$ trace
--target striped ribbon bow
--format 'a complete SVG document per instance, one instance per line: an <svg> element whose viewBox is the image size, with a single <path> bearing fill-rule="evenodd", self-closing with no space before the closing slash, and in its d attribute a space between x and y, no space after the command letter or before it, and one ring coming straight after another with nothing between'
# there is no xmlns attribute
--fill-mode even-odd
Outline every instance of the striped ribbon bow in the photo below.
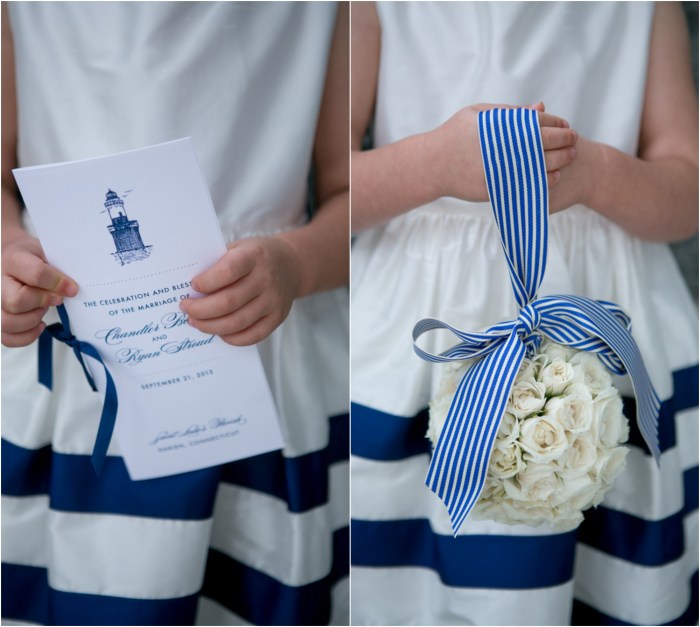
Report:
<svg viewBox="0 0 700 627"><path fill-rule="evenodd" d="M69 319L64 305L57 306L60 322L48 326L39 337L38 356L38 381L52 391L53 383L53 375L52 358L53 354L52 343L54 339L66 344L72 348L83 370L89 385L94 392L98 390L82 356L86 355L96 360L103 366L106 378L106 386L104 402L95 443L91 459L95 471L99 475L104 463L116 420L118 405L118 399L115 385L110 373L98 352L91 344L79 340L71 333Z"/></svg>
<svg viewBox="0 0 700 627"><path fill-rule="evenodd" d="M457 388L430 463L426 484L447 506L455 536L483 490L493 446L512 386L524 357L537 351L543 336L561 344L596 353L609 370L616 374L629 373L637 400L637 420L643 437L657 462L660 456L658 441L658 412L660 404L632 335L629 317L615 304L571 295L536 297L546 268L548 232L548 195L544 155L536 110L530 109L495 109L478 113L478 122L482 156L489 196L504 250L514 293L520 312L517 319L496 324L479 333L466 333L436 319L423 319L413 329L414 350L423 359L433 362L445 362L481 358L467 371ZM436 329L449 329L460 341L455 346L437 355L423 350L415 343L423 333Z"/></svg>

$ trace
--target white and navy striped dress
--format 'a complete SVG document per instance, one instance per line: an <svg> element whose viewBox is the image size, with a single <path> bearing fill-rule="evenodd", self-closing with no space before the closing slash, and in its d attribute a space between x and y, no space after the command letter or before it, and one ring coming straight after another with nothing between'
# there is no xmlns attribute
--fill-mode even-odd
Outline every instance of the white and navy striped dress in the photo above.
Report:
<svg viewBox="0 0 700 627"><path fill-rule="evenodd" d="M661 463L658 469L633 422L626 469L600 507L588 512L580 530L561 534L546 526L531 528L468 519L454 539L444 504L424 486L430 456L426 431L428 402L436 390L441 370L413 355L411 332L416 321L431 316L469 332L515 317L515 302L498 235L489 205L441 199L358 236L353 248L352 321L352 624L586 624L693 624L697 619L698 382L697 313L667 246L640 241L586 207L578 206L551 217L547 268L540 294L576 294L617 303L631 315L634 333L661 401L660 418ZM563 116L584 136L636 154L654 4L641 3L386 3L377 3L381 27L381 55L374 128L375 145L381 146L436 127L461 107L478 102L526 104L543 100L550 112ZM634 416L634 400L628 380L618 379L628 416ZM421 344L434 354L454 343L445 335Z"/></svg>
<svg viewBox="0 0 700 627"><path fill-rule="evenodd" d="M115 442L99 479L89 464L102 402L89 389L70 349L55 346L53 394L37 384L37 346L2 350L2 609L5 624L22 623L82 625L348 624L348 536L347 295L340 290L298 300L285 323L260 345L260 352L283 423L286 449L218 467L155 480L130 482ZM227 241L294 228L305 221L307 177L336 9L335 3L17 3L9 7L15 45L19 119L19 159L22 166L98 156L191 135Z"/></svg>

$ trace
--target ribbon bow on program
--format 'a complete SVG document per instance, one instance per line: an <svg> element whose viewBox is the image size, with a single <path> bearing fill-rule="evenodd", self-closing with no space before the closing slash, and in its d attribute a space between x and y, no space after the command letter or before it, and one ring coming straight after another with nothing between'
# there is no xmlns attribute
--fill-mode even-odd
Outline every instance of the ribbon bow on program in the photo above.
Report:
<svg viewBox="0 0 700 627"><path fill-rule="evenodd" d="M103 360L97 351L91 344L79 340L71 334L69 319L64 305L57 306L60 322L49 326L40 334L38 351L39 359L39 382L51 390L53 385L52 348L53 338L71 347L74 352L93 391L98 391L95 383L86 366L83 355L87 355L100 363L104 369L106 380L105 397L97 434L91 460L96 472L99 475L104 463L116 420L118 401L115 384Z"/></svg>

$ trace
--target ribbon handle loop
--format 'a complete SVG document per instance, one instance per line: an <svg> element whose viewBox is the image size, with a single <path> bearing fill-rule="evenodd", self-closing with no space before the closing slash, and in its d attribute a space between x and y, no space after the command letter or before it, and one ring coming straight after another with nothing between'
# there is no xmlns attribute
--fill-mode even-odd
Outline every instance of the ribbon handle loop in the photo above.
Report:
<svg viewBox="0 0 700 627"><path fill-rule="evenodd" d="M450 515L453 530L456 534L481 494L486 478L490 456L512 386L524 357L537 351L544 335L554 341L577 349L596 353L608 369L617 374L629 373L637 400L637 420L644 439L657 462L660 456L658 441L658 412L660 404L631 331L630 317L614 303L567 295L536 297L546 269L548 234L548 193L544 153L537 114L533 109L494 109L478 113L478 122L482 156L489 197L501 240L519 313L515 320L501 322L477 333L467 333L437 319L423 319L413 329L414 351L423 359L437 363L478 359L466 372L456 390L430 463L426 483L444 502ZM421 348L415 343L424 333L440 329L448 330L461 341L438 355Z"/></svg>

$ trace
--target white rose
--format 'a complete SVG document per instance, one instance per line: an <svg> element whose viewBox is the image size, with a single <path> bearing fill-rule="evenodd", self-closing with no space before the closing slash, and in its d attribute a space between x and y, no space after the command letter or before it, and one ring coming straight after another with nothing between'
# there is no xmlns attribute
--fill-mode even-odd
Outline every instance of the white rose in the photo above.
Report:
<svg viewBox="0 0 700 627"><path fill-rule="evenodd" d="M555 395L559 394L570 384L574 381L575 372L573 366L569 363L561 359L553 359L549 364L539 371L538 380L546 385L546 391L548 395Z"/></svg>
<svg viewBox="0 0 700 627"><path fill-rule="evenodd" d="M600 452L597 460L591 471L591 475L595 481L598 481L608 485L612 484L616 478L624 470L625 464L625 460L628 450L626 447L618 447L610 450Z"/></svg>
<svg viewBox="0 0 700 627"><path fill-rule="evenodd" d="M579 351L570 347L549 341L543 343L540 349L540 353L544 355L547 359L547 363L550 363L555 360L570 361L572 357L576 355Z"/></svg>
<svg viewBox="0 0 700 627"><path fill-rule="evenodd" d="M560 424L565 431L572 434L582 433L590 430L593 420L593 407L590 393L583 384L572 384L567 387L565 395L549 399L544 409L544 415L548 416L552 422Z"/></svg>
<svg viewBox="0 0 700 627"><path fill-rule="evenodd" d="M500 522L504 522L506 517L502 505L503 501L506 497L505 490L501 481L489 478L486 482L479 499L475 505L470 515L477 519L482 520L486 519L491 520L496 520Z"/></svg>
<svg viewBox="0 0 700 627"><path fill-rule="evenodd" d="M546 356L538 354L530 358L524 358L517 373L515 382L536 380L541 367L546 363Z"/></svg>
<svg viewBox="0 0 700 627"><path fill-rule="evenodd" d="M541 502L535 503L527 501L522 501L506 499L502 505L507 518L504 522L508 524L526 524L532 526L539 526L544 522L552 522L554 518L554 510L545 502Z"/></svg>
<svg viewBox="0 0 700 627"><path fill-rule="evenodd" d="M534 461L540 464L560 458L568 446L568 442L565 431L560 423L552 420L546 416L536 416L526 420L521 424L520 445L525 452L524 459Z"/></svg>
<svg viewBox="0 0 700 627"><path fill-rule="evenodd" d="M596 355L592 353L581 351L570 360L574 367L576 381L585 384L590 390L594 397L607 391L612 385L612 378L610 374Z"/></svg>
<svg viewBox="0 0 700 627"><path fill-rule="evenodd" d="M511 391L507 411L511 413L517 418L521 419L540 411L546 402L546 388L544 384L533 380L529 382L525 381L515 383Z"/></svg>
<svg viewBox="0 0 700 627"><path fill-rule="evenodd" d="M469 515L472 518L476 520L493 520L499 522L506 522L506 516L503 507L502 501L486 499L484 500L479 500L474 506Z"/></svg>
<svg viewBox="0 0 700 627"><path fill-rule="evenodd" d="M581 433L574 436L568 447L564 452L557 462L561 469L566 473L576 475L587 473L596 461L598 456L595 442L591 433Z"/></svg>
<svg viewBox="0 0 700 627"><path fill-rule="evenodd" d="M525 468L525 465L522 459L522 453L517 443L513 442L504 444L497 441L490 458L489 471L491 475L497 478L505 478L512 477Z"/></svg>
<svg viewBox="0 0 700 627"><path fill-rule="evenodd" d="M627 420L623 413L623 403L618 391L614 387L608 390L597 397L593 403L594 421L595 429L598 439L603 446L607 448L615 447L618 444L627 441L629 434L629 425Z"/></svg>
<svg viewBox="0 0 700 627"><path fill-rule="evenodd" d="M456 362L450 362L443 364L442 373L438 387L438 390L435 396L438 397L445 395L453 395L457 387L468 367L468 365L461 361Z"/></svg>
<svg viewBox="0 0 700 627"><path fill-rule="evenodd" d="M553 527L556 531L563 532L567 532L572 531L578 527L583 522L584 518L583 514L580 511L568 513L564 515L561 514L555 510L554 515Z"/></svg>
<svg viewBox="0 0 700 627"><path fill-rule="evenodd" d="M597 488L597 491L592 501L591 506L597 507L603 500L605 495L610 489L613 485L602 483L604 482L600 481L595 484Z"/></svg>
<svg viewBox="0 0 700 627"><path fill-rule="evenodd" d="M430 402L429 409L429 416L428 429L425 436L431 441L434 448L436 446L441 432L444 426L452 400L454 394L447 394L435 398Z"/></svg>
<svg viewBox="0 0 700 627"><path fill-rule="evenodd" d="M574 476L570 475L559 476L562 482L562 488L550 498L550 502L555 508L559 516L565 517L575 515L590 507L597 492L599 487L597 483L586 473Z"/></svg>
<svg viewBox="0 0 700 627"><path fill-rule="evenodd" d="M548 465L529 464L526 469L518 474L516 478L519 485L519 497L511 496L506 487L506 493L512 498L516 500L520 500L536 502L546 501L553 493L561 487L561 481Z"/></svg>
<svg viewBox="0 0 700 627"><path fill-rule="evenodd" d="M497 434L497 443L500 444L505 445L515 441L519 437L520 428L518 419L512 414L508 412L505 412L501 421Z"/></svg>

